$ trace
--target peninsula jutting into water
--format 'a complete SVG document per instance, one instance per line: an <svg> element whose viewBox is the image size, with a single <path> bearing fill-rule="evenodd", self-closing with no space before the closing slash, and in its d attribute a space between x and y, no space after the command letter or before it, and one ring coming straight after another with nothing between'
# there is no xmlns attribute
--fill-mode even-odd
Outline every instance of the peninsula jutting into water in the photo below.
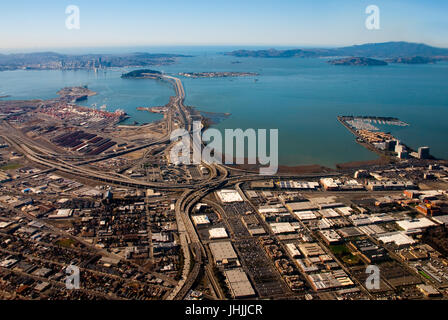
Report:
<svg viewBox="0 0 448 320"><path fill-rule="evenodd" d="M250 72L191 72L185 73L187 72L182 72L178 74L183 77L192 78L218 78L239 77L244 77L255 76L259 75L258 73Z"/></svg>

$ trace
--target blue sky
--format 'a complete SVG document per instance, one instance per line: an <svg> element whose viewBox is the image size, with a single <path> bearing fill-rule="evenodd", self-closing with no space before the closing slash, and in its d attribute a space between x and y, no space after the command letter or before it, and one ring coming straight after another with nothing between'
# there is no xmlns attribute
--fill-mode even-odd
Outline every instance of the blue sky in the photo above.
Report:
<svg viewBox="0 0 448 320"><path fill-rule="evenodd" d="M29 1L20 0L4 1L0 5L0 49L94 47L108 46L193 45L222 45L311 46L335 46L357 44L370 42L401 41L422 42L437 46L448 47L448 1L444 0L262 0L132 0L125 1L109 0L51 0ZM381 30L367 30L364 23L367 17L364 9L372 3L380 8L381 20ZM69 5L77 5L80 9L81 30L67 30L65 26L66 15L65 8Z"/></svg>

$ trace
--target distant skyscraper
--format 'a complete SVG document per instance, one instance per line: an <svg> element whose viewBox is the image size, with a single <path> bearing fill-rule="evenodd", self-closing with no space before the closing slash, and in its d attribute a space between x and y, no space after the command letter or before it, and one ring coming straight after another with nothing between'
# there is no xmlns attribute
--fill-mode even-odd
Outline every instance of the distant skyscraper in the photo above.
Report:
<svg viewBox="0 0 448 320"><path fill-rule="evenodd" d="M402 159L406 159L409 158L409 155L408 151L404 150L399 152L398 153L398 158Z"/></svg>
<svg viewBox="0 0 448 320"><path fill-rule="evenodd" d="M428 147L420 147L418 150L418 158L421 159L428 159L430 156L430 148Z"/></svg>
<svg viewBox="0 0 448 320"><path fill-rule="evenodd" d="M398 153L406 151L406 147L405 146L398 143L397 143L395 147L395 152Z"/></svg>
<svg viewBox="0 0 448 320"><path fill-rule="evenodd" d="M394 151L397 145L398 140L389 140L387 141L386 142L386 150L390 151Z"/></svg>

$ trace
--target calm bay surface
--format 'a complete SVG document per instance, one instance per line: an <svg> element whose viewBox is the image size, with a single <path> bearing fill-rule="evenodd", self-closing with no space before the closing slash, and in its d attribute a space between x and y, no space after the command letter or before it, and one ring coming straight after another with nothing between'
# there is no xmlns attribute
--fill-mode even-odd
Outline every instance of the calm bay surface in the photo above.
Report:
<svg viewBox="0 0 448 320"><path fill-rule="evenodd" d="M219 129L250 128L279 129L279 162L283 165L319 164L332 167L338 163L376 159L377 155L356 144L354 137L337 121L337 115L364 115L397 117L411 125L407 127L382 127L413 148L429 145L433 154L441 158L448 158L448 63L425 65L408 65L394 64L383 67L348 67L328 65L324 59L274 58L238 58L225 56L210 48L196 48L194 52L184 52L195 57L182 58L174 65L153 68L167 73L223 71L257 72L260 76L233 78L202 78L198 79L182 78L187 95L186 104L208 112L228 112L232 115L214 126ZM100 107L105 104L108 111L123 109L132 117L126 123L138 122L145 123L161 119L160 115L135 110L140 106L155 106L164 105L173 93L171 85L158 81L120 79L121 74L130 69L114 69L105 71L16 71L0 72L0 96L6 94L12 96L6 99L46 99L55 97L58 90L65 86L86 85L99 94L88 99L83 105Z"/></svg>

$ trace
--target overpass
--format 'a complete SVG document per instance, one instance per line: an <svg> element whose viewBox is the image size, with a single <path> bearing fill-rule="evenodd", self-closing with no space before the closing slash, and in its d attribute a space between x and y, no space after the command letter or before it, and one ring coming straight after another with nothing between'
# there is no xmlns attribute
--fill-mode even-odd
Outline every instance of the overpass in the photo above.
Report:
<svg viewBox="0 0 448 320"><path fill-rule="evenodd" d="M219 164L202 162L202 164L210 169L210 176L206 179L195 183L177 184L161 182L148 182L125 177L114 173L109 173L83 167L83 166L119 156L156 145L163 144L169 145L174 120L171 112L177 113L180 121L191 137L193 128L189 110L184 104L185 92L181 81L177 78L167 75L159 75L158 78L169 82L173 84L176 95L170 102L176 110L169 110L167 133L164 137L137 147L108 155L71 163L64 160L64 155L59 155L39 145L5 122L9 127L0 134L11 146L20 152L31 161L53 170L57 170L65 173L99 181L109 184L129 187L139 189L145 189L152 188L169 191L184 191L176 203L175 212L181 240L181 244L185 259L183 274L184 276L168 297L168 299L183 299L196 281L203 267L207 262L207 253L190 218L190 213L193 206L209 193L221 188L235 185L240 183L267 179L268 177L240 170L241 175L231 176L227 167ZM271 178L275 179L302 178L313 178L340 175L336 173L329 174L287 175L279 175ZM200 149L203 143L194 146L195 150ZM190 272L191 264L193 267Z"/></svg>

